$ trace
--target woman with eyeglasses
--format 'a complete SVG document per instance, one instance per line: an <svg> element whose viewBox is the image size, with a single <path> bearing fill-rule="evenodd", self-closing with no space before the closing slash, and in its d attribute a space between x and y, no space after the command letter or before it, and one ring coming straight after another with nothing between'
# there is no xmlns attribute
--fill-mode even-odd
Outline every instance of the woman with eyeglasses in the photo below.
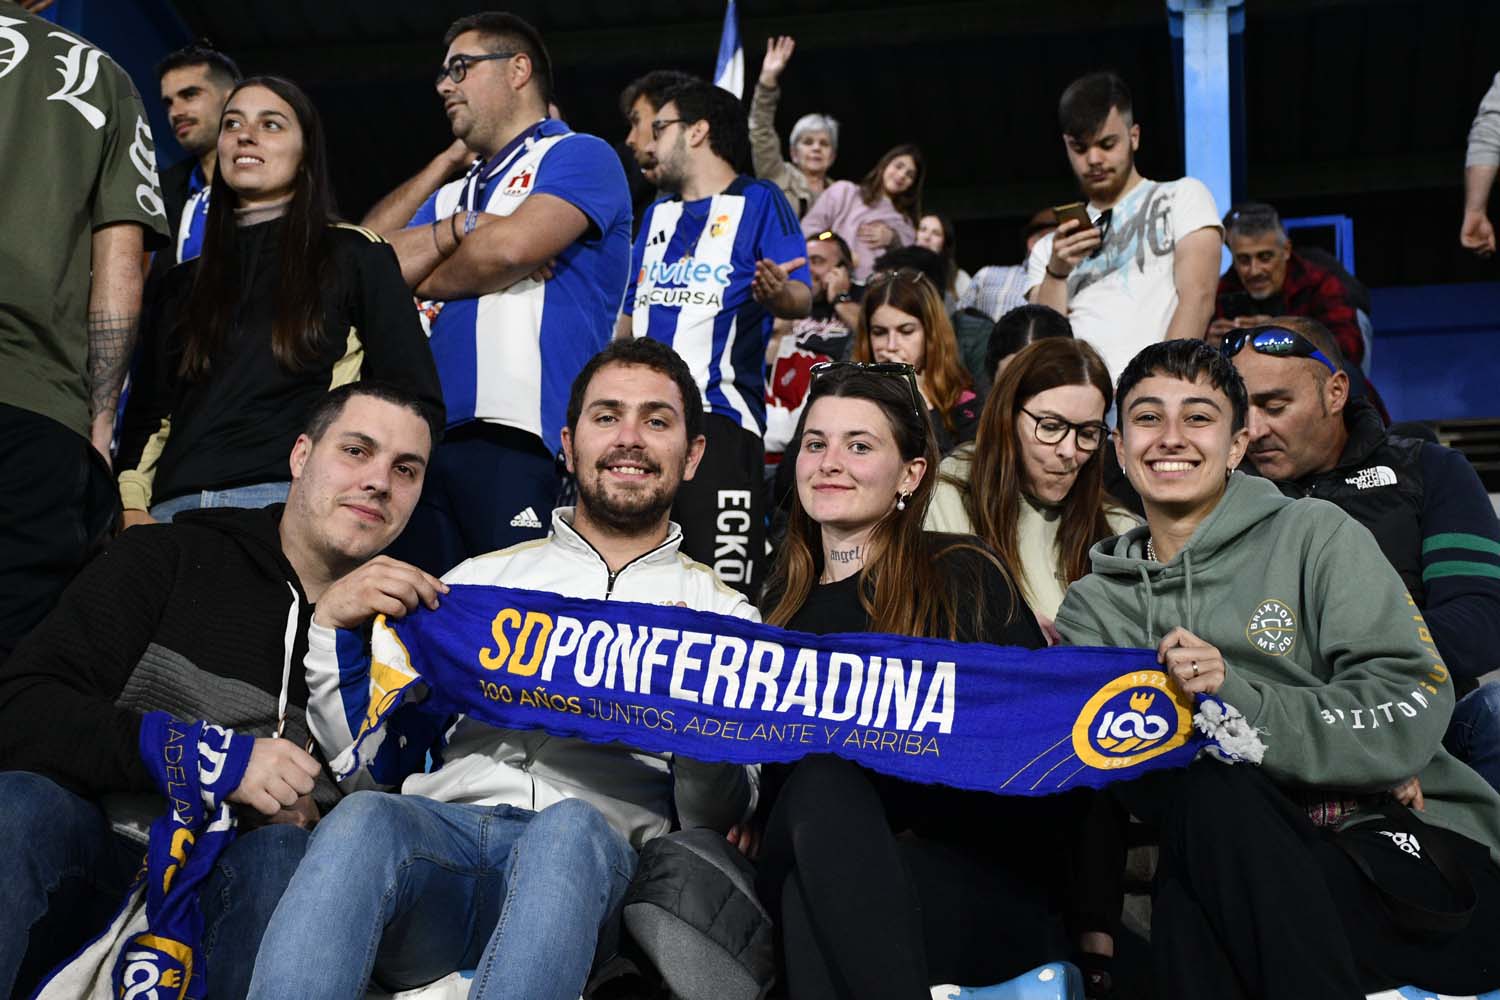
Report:
<svg viewBox="0 0 1500 1000"><path fill-rule="evenodd" d="M940 454L946 454L962 443L974 439L983 402L973 389L973 380L961 364L957 341L936 286L918 271L907 269L879 272L866 284L852 356L854 361L903 364L911 366L917 374L919 392L932 421Z"/></svg>
<svg viewBox="0 0 1500 1000"><path fill-rule="evenodd" d="M1103 489L1103 463L1096 459L1107 438L1106 415L1113 396L1107 369L1096 351L1083 341L1060 337L1038 340L1011 356L985 403L976 441L958 448L940 467L940 477L926 522L930 530L977 534L1000 558L1047 632L1069 585L1089 571L1088 551L1097 541L1135 527L1137 518L1110 501Z"/></svg>
<svg viewBox="0 0 1500 1000"><path fill-rule="evenodd" d="M288 456L313 405L333 387L364 377L386 380L414 392L440 420L443 410L441 387L420 321L391 247L370 230L336 223L321 118L304 92L289 80L256 76L240 83L227 99L218 137L218 168L213 182L201 256L168 271L161 293L143 318L144 341L157 347L141 405L154 434L118 459L125 525L170 520L183 510L211 506L262 507L285 500L290 483ZM434 231L437 240L454 240L452 234Z"/></svg>
<svg viewBox="0 0 1500 1000"><path fill-rule="evenodd" d="M794 765L769 812L759 870L760 895L776 918L790 997L925 1000L934 982L997 982L1058 956L1062 944L1052 934L1058 885L1070 867L1063 857L1085 797L1008 798L892 779L833 756L813 756ZM817 369L803 418L790 527L762 601L768 623L814 633L877 632L1039 648L1046 642L1000 562L973 537L939 535L922 530L938 455L911 373L833 362Z"/></svg>
<svg viewBox="0 0 1500 1000"><path fill-rule="evenodd" d="M858 184L848 181L837 181L829 185L801 221L804 234L811 236L828 229L838 233L855 252L855 281L863 282L872 272L875 260L888 250L914 243L917 218L921 215L921 196L925 173L925 161L919 148L911 144L901 144L887 151Z"/></svg>

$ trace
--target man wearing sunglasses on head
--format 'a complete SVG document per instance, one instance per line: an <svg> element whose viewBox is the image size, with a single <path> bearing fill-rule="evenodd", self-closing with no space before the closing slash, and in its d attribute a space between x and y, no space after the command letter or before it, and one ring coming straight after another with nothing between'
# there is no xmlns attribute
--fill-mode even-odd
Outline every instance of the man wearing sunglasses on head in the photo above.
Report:
<svg viewBox="0 0 1500 1000"><path fill-rule="evenodd" d="M540 34L527 22L509 13L485 12L460 18L448 28L434 86L457 141L426 168L375 206L363 221L388 239L417 298L444 391L449 429L433 457L421 503L392 553L437 574L469 557L545 536L560 486L557 457L570 384L591 357L607 344L629 269L631 204L623 168L608 142L575 132L548 113L553 91L550 59Z"/></svg>
<svg viewBox="0 0 1500 1000"><path fill-rule="evenodd" d="M1444 744L1500 789L1500 684L1474 685L1479 678L1500 666L1500 527L1487 492L1464 455L1435 443L1390 435L1370 403L1351 398L1349 378L1336 339L1317 321L1299 317L1280 317L1270 325L1230 333L1223 348L1245 380L1250 401L1248 457L1260 473L1276 482L1287 495L1316 497L1336 504L1371 531L1415 600L1461 696ZM1357 600L1358 581L1349 581L1351 600Z"/></svg>

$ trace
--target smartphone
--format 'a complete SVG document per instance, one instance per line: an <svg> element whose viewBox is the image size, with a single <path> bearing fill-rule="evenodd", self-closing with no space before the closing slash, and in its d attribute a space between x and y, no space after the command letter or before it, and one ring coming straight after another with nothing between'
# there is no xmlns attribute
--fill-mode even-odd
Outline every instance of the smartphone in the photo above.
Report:
<svg viewBox="0 0 1500 1000"><path fill-rule="evenodd" d="M1068 220L1077 220L1081 225L1072 232L1075 235L1093 227L1084 203L1076 202L1052 208L1059 227Z"/></svg>

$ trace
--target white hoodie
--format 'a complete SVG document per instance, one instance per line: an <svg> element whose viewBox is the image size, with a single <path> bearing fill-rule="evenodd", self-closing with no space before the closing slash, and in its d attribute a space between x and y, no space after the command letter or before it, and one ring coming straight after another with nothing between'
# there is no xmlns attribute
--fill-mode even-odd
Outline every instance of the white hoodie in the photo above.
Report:
<svg viewBox="0 0 1500 1000"><path fill-rule="evenodd" d="M401 791L447 802L486 805L506 804L538 811L565 798L582 798L600 810L613 827L637 846L670 830L674 807L683 828L708 827L723 831L753 812L759 785L759 766L705 763L670 754L640 751L617 743L602 744L551 736L544 731L499 729L465 717L452 730L440 769L406 778ZM681 528L672 522L666 541L611 574L602 556L572 526L573 507L555 509L551 536L467 560L442 577L449 584L495 585L550 592L567 597L676 605L759 621L758 611L740 594L722 584L712 570L680 553ZM330 760L354 741L340 700L335 631L314 623L310 628L306 664L309 689L309 725Z"/></svg>

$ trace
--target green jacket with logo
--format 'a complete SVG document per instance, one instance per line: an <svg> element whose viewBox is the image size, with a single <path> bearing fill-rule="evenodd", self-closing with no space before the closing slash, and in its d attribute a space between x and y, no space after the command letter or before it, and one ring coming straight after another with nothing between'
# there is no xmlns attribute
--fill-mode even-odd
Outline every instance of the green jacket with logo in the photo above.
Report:
<svg viewBox="0 0 1500 1000"><path fill-rule="evenodd" d="M1228 669L1219 697L1240 710L1260 732L1267 751L1261 767L1281 786L1357 796L1388 790L1416 774L1420 779L1427 808L1422 818L1486 845L1500 864L1500 795L1440 745L1454 706L1454 688L1420 613L1368 530L1329 502L1286 498L1268 481L1235 473L1223 498L1172 560L1164 565L1144 558L1150 530L1144 525L1093 546L1093 573L1072 585L1055 619L1057 629L1068 644L1155 647L1169 630L1180 625L1220 650Z"/></svg>

